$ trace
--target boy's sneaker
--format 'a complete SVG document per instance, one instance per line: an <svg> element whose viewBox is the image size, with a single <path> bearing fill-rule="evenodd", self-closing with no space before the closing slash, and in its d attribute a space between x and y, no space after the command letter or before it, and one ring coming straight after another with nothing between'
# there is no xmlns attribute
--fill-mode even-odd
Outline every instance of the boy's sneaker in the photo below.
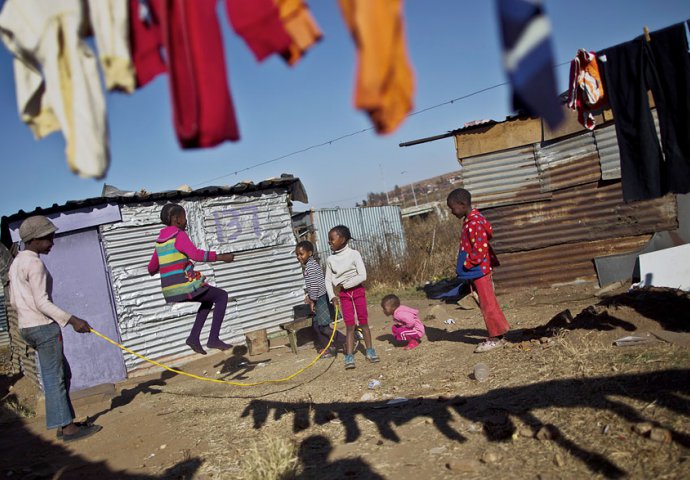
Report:
<svg viewBox="0 0 690 480"><path fill-rule="evenodd" d="M411 350L415 348L419 345L419 343L416 339L412 339L408 341L408 343L403 349L407 350Z"/></svg>
<svg viewBox="0 0 690 480"><path fill-rule="evenodd" d="M344 363L345 369L353 369L355 368L355 364L354 357L352 354L346 354L344 358Z"/></svg>
<svg viewBox="0 0 690 480"><path fill-rule="evenodd" d="M380 360L378 356L373 348L370 348L366 350L366 358L372 363L378 363Z"/></svg>
<svg viewBox="0 0 690 480"><path fill-rule="evenodd" d="M487 352L494 349L502 347L508 342L503 338L489 338L481 343L475 348L474 353L482 353Z"/></svg>

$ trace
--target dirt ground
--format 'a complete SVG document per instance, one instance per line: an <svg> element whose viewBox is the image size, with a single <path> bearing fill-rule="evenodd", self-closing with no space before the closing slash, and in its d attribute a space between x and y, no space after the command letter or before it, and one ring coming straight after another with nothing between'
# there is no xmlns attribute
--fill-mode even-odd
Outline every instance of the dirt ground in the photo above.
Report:
<svg viewBox="0 0 690 480"><path fill-rule="evenodd" d="M44 429L44 417L27 415L37 393L26 379L2 375L3 413L0 440L0 478L144 478L193 478L198 479L271 478L270 460L294 466L298 478L340 479L499 478L569 479L574 478L690 478L690 295L660 288L630 293L623 287L604 298L596 297L592 285L520 291L498 296L512 327L507 347L479 355L472 352L485 333L480 311L415 296L403 296L406 304L420 309L428 334L418 349L405 352L392 339L389 322L371 298L369 313L380 364L367 363L361 351L356 355L356 369L344 371L341 354L334 360L322 360L289 382L245 388L203 382L167 372L137 377L118 385L115 398L76 405L78 415L104 426L100 434L80 442L65 445ZM283 346L261 356L247 357L241 349L200 358L183 366L184 371L210 377L250 381L283 377L306 365L316 354L305 330L297 356ZM473 379L473 366L480 361L490 366L490 378L483 383ZM613 341L628 336L642 337L642 344L615 347ZM382 382L376 390L367 388L372 378Z"/></svg>

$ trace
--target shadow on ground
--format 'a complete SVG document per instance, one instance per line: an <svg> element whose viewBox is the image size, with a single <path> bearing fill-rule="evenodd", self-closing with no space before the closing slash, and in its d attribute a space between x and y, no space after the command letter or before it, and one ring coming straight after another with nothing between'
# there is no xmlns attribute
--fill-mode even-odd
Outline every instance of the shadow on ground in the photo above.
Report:
<svg viewBox="0 0 690 480"><path fill-rule="evenodd" d="M301 465L304 466L299 478L306 479L320 479L349 478L365 480L383 480L384 478L373 471L371 467L365 460L360 457L350 458L333 461L329 461L329 456L333 449L333 447L329 439L322 435L314 435L307 438L300 444L298 453Z"/></svg>
<svg viewBox="0 0 690 480"><path fill-rule="evenodd" d="M3 404L0 408L0 413L4 421L2 427L3 433L0 437L0 450L2 454L0 461L0 473L3 478L11 478L31 480L56 478L113 480L117 479L128 480L178 479L182 480L193 479L202 462L200 458L193 458L180 462L166 470L160 476L129 473L125 471L116 471L107 466L105 462L93 462L69 450L58 440L46 440L34 434L23 425L21 417ZM108 442L107 431L102 431L87 441L95 442L97 441ZM55 436L54 430L50 433Z"/></svg>
<svg viewBox="0 0 690 480"><path fill-rule="evenodd" d="M450 440L462 443L468 439L453 427L453 411L467 420L481 424L487 440L493 442L509 441L517 428L510 416L518 418L536 432L546 426L552 439L564 452L584 463L591 472L610 478L622 478L629 473L618 467L613 460L571 440L561 432L558 425L543 425L536 412L550 408L588 408L608 411L631 423L650 422L654 425L669 429L674 443L690 449L690 436L647 418L640 411L612 398L623 397L645 402L652 402L690 420L690 381L690 369L682 370L668 370L636 375L625 375L587 379L556 380L524 386L495 389L481 395L438 399L420 398L390 406L386 401L372 402L339 402L319 404L303 402L286 402L266 400L252 400L241 416L252 417L255 429L262 428L271 416L276 421L286 415L293 415L293 431L297 432L338 419L345 428L345 442L354 442L362 435L358 422L369 421L376 425L381 437L396 442L401 441L395 427L407 424L420 417L428 417L440 432Z"/></svg>

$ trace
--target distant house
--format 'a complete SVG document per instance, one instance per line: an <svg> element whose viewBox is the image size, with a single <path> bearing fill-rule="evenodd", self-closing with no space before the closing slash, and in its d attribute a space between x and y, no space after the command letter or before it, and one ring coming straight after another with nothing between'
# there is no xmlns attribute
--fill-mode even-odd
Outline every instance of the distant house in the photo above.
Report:
<svg viewBox="0 0 690 480"><path fill-rule="evenodd" d="M194 303L166 304L162 295L158 275L149 276L147 267L161 224L158 212L167 201L181 204L188 213L188 234L199 248L236 253L236 261L232 263L197 264L197 268L214 284L228 291L230 298L221 336L226 341L243 343L245 333L261 329L276 330L279 325L292 320L293 306L303 303L304 282L300 266L294 256L295 239L291 223L291 206L293 201L307 202L306 193L298 177L284 176L256 184L240 183L231 187L210 187L192 191L172 191L157 193L110 191L104 196L18 213L2 218L2 241L6 245L19 241L18 228L24 219L34 214L47 215L58 227L55 249L43 259L53 279L52 297L55 303L74 314L89 321L96 330L138 352L155 360L166 362L178 362L192 353L184 343L199 305ZM63 330L65 350L73 372L72 388L76 390L104 383L119 381L147 364L137 357L124 352L93 335L78 335L68 328ZM13 350L23 367L29 366L28 375L35 376L34 358L27 359L21 340L15 334L12 339ZM210 321L201 336L207 335Z"/></svg>
<svg viewBox="0 0 690 480"><path fill-rule="evenodd" d="M293 216L293 223L298 238L309 240L315 245L318 257L322 264L330 253L330 248L328 244L328 233L331 228L341 224L347 226L350 230L353 238L351 246L361 252L366 264L374 264L381 255L390 255L393 259L402 260L406 252L406 244L401 217L401 208L396 206L317 209L306 212L298 213Z"/></svg>

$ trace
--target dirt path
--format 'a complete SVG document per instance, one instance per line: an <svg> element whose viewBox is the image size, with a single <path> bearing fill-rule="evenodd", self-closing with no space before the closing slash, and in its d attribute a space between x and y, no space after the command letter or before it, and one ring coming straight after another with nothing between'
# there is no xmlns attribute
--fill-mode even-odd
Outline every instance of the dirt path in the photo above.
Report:
<svg viewBox="0 0 690 480"><path fill-rule="evenodd" d="M167 373L135 378L121 384L113 401L77 406L78 413L104 426L102 432L88 440L66 446L45 431L43 417L23 418L2 425L0 476L12 478L241 478L259 449L264 460L282 456L276 450L294 448L293 462L298 466L300 478L545 478L690 478L690 349L658 340L638 346L616 347L611 343L620 337L662 330L690 332L690 297L672 292L650 292L646 298L622 293L600 303L589 286L558 289L516 292L499 298L513 328L508 347L481 355L471 353L485 333L479 309L467 310L420 298L405 303L420 309L429 336L415 351L405 351L393 342L388 321L376 305L370 305L371 325L381 363L368 364L361 353L356 356L357 369L345 372L340 355L335 361L321 360L304 374L285 384L243 388L201 382ZM311 361L315 351L307 344L294 356L286 347L252 358L220 353L184 365L184 371L212 377L252 381L285 376ZM481 360L490 367L490 380L481 384L472 378L473 365ZM30 398L31 388L23 378L12 389L23 398ZM370 379L380 379L381 387L370 391L367 386ZM555 315L567 309L573 314L564 316L544 327Z"/></svg>

